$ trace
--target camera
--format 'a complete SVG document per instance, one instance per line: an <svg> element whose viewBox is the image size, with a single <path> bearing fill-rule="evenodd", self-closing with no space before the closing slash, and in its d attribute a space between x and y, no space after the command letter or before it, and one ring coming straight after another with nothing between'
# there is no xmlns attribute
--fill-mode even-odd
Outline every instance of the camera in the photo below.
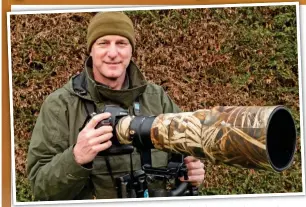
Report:
<svg viewBox="0 0 306 207"><path fill-rule="evenodd" d="M124 144L124 145L119 143L117 138L115 129L118 122L121 118L128 115L128 110L122 108L116 105L106 105L104 111L102 112L108 112L112 115L107 119L103 120L97 124L95 128L99 128L102 126L112 126L113 128L113 137L111 138L112 146L109 148L105 150L98 153L98 156L114 155L131 154L134 150L134 149L133 145L129 144ZM91 118L95 116L96 114L95 112L91 114Z"/></svg>

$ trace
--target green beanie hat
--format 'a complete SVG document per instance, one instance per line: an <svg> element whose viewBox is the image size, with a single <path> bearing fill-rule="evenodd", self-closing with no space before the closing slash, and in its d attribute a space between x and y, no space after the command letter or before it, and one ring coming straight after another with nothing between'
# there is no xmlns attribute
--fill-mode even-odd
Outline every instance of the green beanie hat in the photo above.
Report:
<svg viewBox="0 0 306 207"><path fill-rule="evenodd" d="M87 52L90 53L93 43L99 38L106 35L119 35L127 38L132 46L133 52L135 48L135 36L133 24L131 20L128 16L121 12L100 12L93 17L89 24L87 32Z"/></svg>

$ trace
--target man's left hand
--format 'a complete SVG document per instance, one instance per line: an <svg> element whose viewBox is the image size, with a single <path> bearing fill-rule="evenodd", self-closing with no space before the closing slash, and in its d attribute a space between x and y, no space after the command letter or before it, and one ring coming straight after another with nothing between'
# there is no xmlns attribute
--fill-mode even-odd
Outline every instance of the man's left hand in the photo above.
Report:
<svg viewBox="0 0 306 207"><path fill-rule="evenodd" d="M188 156L184 158L184 162L188 170L188 180L184 180L184 177L180 177L180 180L183 181L187 182L191 182L193 186L198 186L203 183L204 179L205 170L204 169L204 164L198 159L192 156Z"/></svg>

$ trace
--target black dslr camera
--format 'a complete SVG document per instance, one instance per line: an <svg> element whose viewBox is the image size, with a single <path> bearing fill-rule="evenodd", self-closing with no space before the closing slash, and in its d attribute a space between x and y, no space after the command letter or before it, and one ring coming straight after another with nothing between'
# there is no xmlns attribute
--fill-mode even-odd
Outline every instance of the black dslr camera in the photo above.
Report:
<svg viewBox="0 0 306 207"><path fill-rule="evenodd" d="M116 135L115 128L119 120L123 117L128 115L128 110L126 110L116 105L106 105L104 111L102 112L107 112L111 113L111 116L107 119L103 120L99 123L97 125L95 128L100 128L98 127L109 125L113 127L113 137L111 138L112 144L112 146L106 150L102 151L98 153L98 156L114 155L131 154L134 150L134 149L133 145L123 145L119 143L117 138ZM94 112L91 116L92 117L96 115Z"/></svg>

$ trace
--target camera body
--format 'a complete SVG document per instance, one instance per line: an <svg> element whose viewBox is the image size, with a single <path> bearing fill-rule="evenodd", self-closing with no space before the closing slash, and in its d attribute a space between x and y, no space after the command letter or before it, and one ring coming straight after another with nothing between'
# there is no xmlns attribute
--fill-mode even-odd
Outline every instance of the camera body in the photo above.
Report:
<svg viewBox="0 0 306 207"><path fill-rule="evenodd" d="M123 145L119 143L117 138L116 136L115 127L120 119L123 117L128 115L128 110L122 108L116 105L106 105L104 111L102 112L107 112L111 113L111 116L107 119L103 120L99 123L97 125L95 128L98 128L102 126L108 126L108 125L113 127L113 137L111 138L112 144L112 146L106 150L102 151L98 153L98 156L114 155L131 154L134 150L134 149L133 145L126 145L128 144ZM96 112L91 115L92 117L96 115Z"/></svg>

